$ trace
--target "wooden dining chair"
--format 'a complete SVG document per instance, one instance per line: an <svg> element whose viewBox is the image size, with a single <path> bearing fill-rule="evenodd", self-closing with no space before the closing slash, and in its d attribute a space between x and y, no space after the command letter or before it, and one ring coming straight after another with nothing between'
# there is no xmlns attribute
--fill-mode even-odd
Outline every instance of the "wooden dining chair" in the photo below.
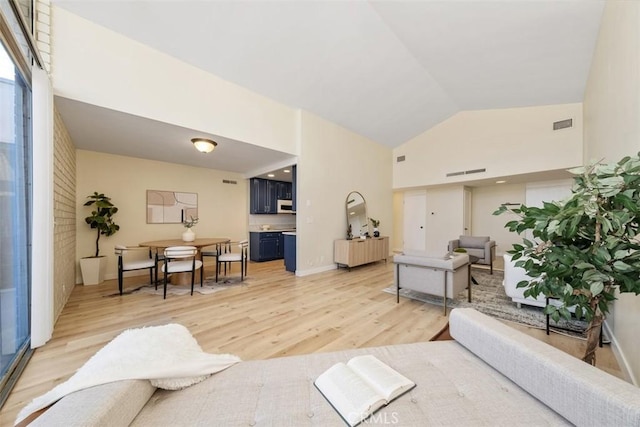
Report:
<svg viewBox="0 0 640 427"><path fill-rule="evenodd" d="M153 283L154 278L153 273L156 268L156 264L150 249L146 247L119 245L115 245L115 253L118 257L118 286L120 295L123 295L123 273L127 271L132 271L136 270L149 269L150 279L150 284ZM134 259L127 257L127 253L141 253L146 252L149 256L146 258L137 257ZM157 277L157 269L156 271L156 279Z"/></svg>
<svg viewBox="0 0 640 427"><path fill-rule="evenodd" d="M232 250L234 246L237 246L239 250L235 252L231 250L225 253L219 253L217 257L216 272L216 282L218 282L219 273L221 266L227 263L239 262L241 267L241 281L243 281L247 273L248 255L248 241L247 239L237 242L230 242L229 245ZM226 276L226 269L225 274Z"/></svg>
<svg viewBox="0 0 640 427"><path fill-rule="evenodd" d="M174 246L172 247L167 247L164 251L164 263L162 267L162 270L164 274L164 299L166 299L167 289L168 274L191 272L191 295L193 295L195 279L195 273L197 269L201 269L201 279L202 277L202 261L197 258L198 251L196 247L192 246Z"/></svg>

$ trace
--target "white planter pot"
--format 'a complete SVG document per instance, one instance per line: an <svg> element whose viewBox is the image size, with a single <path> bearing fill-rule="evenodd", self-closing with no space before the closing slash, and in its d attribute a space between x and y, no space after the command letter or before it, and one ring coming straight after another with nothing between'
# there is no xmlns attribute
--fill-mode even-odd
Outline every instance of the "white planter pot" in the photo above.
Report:
<svg viewBox="0 0 640 427"><path fill-rule="evenodd" d="M106 274L107 259L104 255L97 257L89 257L81 258L80 261L82 275L83 281L83 285L96 285L104 282L105 272Z"/></svg>
<svg viewBox="0 0 640 427"><path fill-rule="evenodd" d="M187 230L186 231L182 233L182 240L185 242L191 242L195 240L195 233L190 229L192 228L187 228Z"/></svg>

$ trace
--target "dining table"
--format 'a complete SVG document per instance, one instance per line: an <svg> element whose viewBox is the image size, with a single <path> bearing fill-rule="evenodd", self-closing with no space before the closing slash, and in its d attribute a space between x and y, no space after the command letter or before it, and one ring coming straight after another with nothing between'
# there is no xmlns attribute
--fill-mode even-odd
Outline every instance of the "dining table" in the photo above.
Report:
<svg viewBox="0 0 640 427"><path fill-rule="evenodd" d="M230 239L225 237L205 237L203 238L197 238L190 242L186 242L181 239L171 239L148 241L139 243L139 246L152 248L158 251L163 251L165 248L175 246L192 246L197 248L197 258L202 260L201 251L203 247L214 246L219 246L230 242ZM175 285L191 285L191 274L187 272L185 273L175 273L171 275L171 283ZM196 275L195 282L199 284L199 275Z"/></svg>

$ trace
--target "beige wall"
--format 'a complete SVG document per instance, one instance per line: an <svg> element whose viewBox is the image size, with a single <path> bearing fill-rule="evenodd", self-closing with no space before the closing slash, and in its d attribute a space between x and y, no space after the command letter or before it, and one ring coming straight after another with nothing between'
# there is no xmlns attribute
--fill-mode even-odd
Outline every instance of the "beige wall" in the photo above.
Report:
<svg viewBox="0 0 640 427"><path fill-rule="evenodd" d="M81 18L59 7L52 6L52 50L54 54L52 68L53 83L56 95L132 114L289 153L296 153L295 124L295 110L234 84L230 83L204 71Z"/></svg>
<svg viewBox="0 0 640 427"><path fill-rule="evenodd" d="M588 80L584 101L584 112L585 162L602 158L608 161L618 161L622 156L636 154L640 148L640 2L632 1L609 1L605 7L599 36ZM640 296L628 295L621 295L619 300L615 302L613 312L609 317L608 323L613 325L614 338L624 358L625 365L638 385L640 380L640 341L638 337L638 326L640 322Z"/></svg>
<svg viewBox="0 0 640 427"><path fill-rule="evenodd" d="M525 203L525 184L503 184L500 185L472 188L472 235L481 236L487 235L496 241L496 251L497 255L501 255L507 251L512 249L513 244L518 243L522 241L522 236L511 232L503 226L510 220L516 219L514 214L505 213L497 216L492 214L502 203L516 203L520 204Z"/></svg>
<svg viewBox="0 0 640 427"><path fill-rule="evenodd" d="M391 178L391 150L310 113L301 112L300 152L298 164L297 237L297 275L304 275L335 268L333 261L333 243L335 239L345 238L347 228L345 202L349 192L358 191L363 195L367 203L368 215L381 221L379 228L381 235L392 237L393 229Z"/></svg>
<svg viewBox="0 0 640 427"><path fill-rule="evenodd" d="M393 150L393 188L397 189L449 183L460 183L471 179L481 179L574 167L582 163L582 104L565 104L536 107L461 112ZM552 122L573 118L573 127L556 131L552 131ZM486 172L467 176L446 177L447 173L477 169L486 168ZM404 155L407 159L403 162L395 162L396 157Z"/></svg>
<svg viewBox="0 0 640 427"><path fill-rule="evenodd" d="M54 183L53 187L54 213L54 280L53 285L54 307L54 319L57 319L68 299L76 282L75 262L76 258L76 152L72 141L59 113L54 108Z"/></svg>
<svg viewBox="0 0 640 427"><path fill-rule="evenodd" d="M404 239L404 192L393 192L392 207L393 205L393 233L390 242L390 248L392 252L402 252L404 245L403 243Z"/></svg>
<svg viewBox="0 0 640 427"><path fill-rule="evenodd" d="M107 279L117 277L117 259L113 252L115 244L135 245L143 241L180 238L184 228L181 224L146 224L146 193L147 189L192 192L198 193L198 214L200 221L193 229L197 236L208 237L227 237L235 240L248 238L247 224L248 214L247 181L239 174L107 154L81 150L77 150L77 185L76 220L77 228L76 259L94 254L95 235L83 219L91 212L83 205L86 197L96 191L106 194L119 209L114 218L121 230L113 236L100 238L100 254L108 257ZM223 184L222 179L237 181L237 185ZM81 281L78 269L77 280Z"/></svg>

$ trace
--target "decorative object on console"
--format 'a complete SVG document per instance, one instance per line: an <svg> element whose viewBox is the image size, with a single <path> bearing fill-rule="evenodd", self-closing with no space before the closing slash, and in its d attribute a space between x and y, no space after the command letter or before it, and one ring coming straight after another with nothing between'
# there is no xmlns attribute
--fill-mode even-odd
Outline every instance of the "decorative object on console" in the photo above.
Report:
<svg viewBox="0 0 640 427"><path fill-rule="evenodd" d="M83 285L95 285L103 282L106 268L106 258L99 255L99 241L101 235L110 236L116 233L120 227L113 220L113 216L118 212L118 208L111 203L111 199L102 193L95 192L91 195L86 197L90 199L83 205L92 207L91 215L85 217L85 221L91 228L96 230L95 251L95 256L81 258L80 262L83 281Z"/></svg>
<svg viewBox="0 0 640 427"><path fill-rule="evenodd" d="M347 240L352 240L353 236L352 231L352 226L350 223L347 228Z"/></svg>
<svg viewBox="0 0 640 427"><path fill-rule="evenodd" d="M352 235L357 237L362 236L369 236L369 221L368 219L366 202L362 194L356 191L352 191L348 195L345 202L347 223L351 227Z"/></svg>
<svg viewBox="0 0 640 427"><path fill-rule="evenodd" d="M378 228L380 221L372 218L370 218L373 228L373 236L375 237L379 237L380 234Z"/></svg>
<svg viewBox="0 0 640 427"><path fill-rule="evenodd" d="M182 233L182 240L185 242L191 242L195 240L195 233L190 229L193 227L199 222L199 218L195 218L192 215L189 220L182 221L185 228L186 227L186 231Z"/></svg>
<svg viewBox="0 0 640 427"><path fill-rule="evenodd" d="M519 217L504 224L510 231L520 233L531 229L534 241L523 239L523 244L514 244L512 250L508 251L516 262L516 266L524 268L532 280L524 280L517 285L527 288L523 295L535 298L541 294L556 298L563 303L560 308L549 304L544 310L555 320L561 317L570 318L571 314L567 307L576 306L575 315L580 319L583 315L589 322L584 361L595 365L595 352L598 347L602 322L617 292L640 294L640 255L637 237L640 232L639 209L636 201L640 198L640 155L635 155L610 164L596 163L570 170L575 178L571 196L560 202L544 202L542 207L529 207L522 205L517 208L502 205L493 213L497 215L508 212Z"/></svg>

